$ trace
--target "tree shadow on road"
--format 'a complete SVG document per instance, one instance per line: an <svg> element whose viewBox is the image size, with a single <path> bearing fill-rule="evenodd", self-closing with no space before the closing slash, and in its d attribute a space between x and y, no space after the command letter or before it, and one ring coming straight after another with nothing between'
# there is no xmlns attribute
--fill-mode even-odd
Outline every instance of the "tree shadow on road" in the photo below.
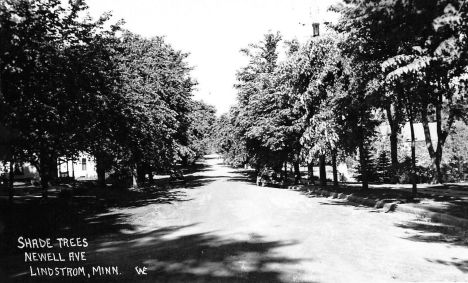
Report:
<svg viewBox="0 0 468 283"><path fill-rule="evenodd" d="M187 201L186 193L182 190L180 186L169 186L165 187L151 187L139 189L112 190L102 196L103 200L105 200L105 205L109 208L122 208L139 207L154 204L168 204L176 202Z"/></svg>
<svg viewBox="0 0 468 283"><path fill-rule="evenodd" d="M92 239L105 234L117 233L122 230L133 230L132 226L127 223L128 214L115 212L124 209L144 209L152 205L172 204L178 202L190 201L185 191L176 187L148 187L137 189L109 189L99 192L98 197L90 196L62 198L52 197L45 201L35 197L16 198L14 204L8 204L6 199L0 199L0 254L18 252L16 242L19 236L34 238L39 237L51 238L82 235Z"/></svg>
<svg viewBox="0 0 468 283"><path fill-rule="evenodd" d="M245 177L231 177L227 179L227 181L232 182L241 182L252 185L253 183L255 186L255 180L253 179L249 179Z"/></svg>
<svg viewBox="0 0 468 283"><path fill-rule="evenodd" d="M452 261L433 259L426 259L427 261L433 263L437 263L446 266L454 266L464 273L468 273L468 260L461 260L457 258L452 258Z"/></svg>
<svg viewBox="0 0 468 283"><path fill-rule="evenodd" d="M333 203L333 201L331 202L318 202L318 204L322 205L326 205L341 206L352 206L348 203L335 201Z"/></svg>
<svg viewBox="0 0 468 283"><path fill-rule="evenodd" d="M461 246L468 246L468 231L452 226L431 222L427 219L416 217L415 221L407 221L395 224L395 226L406 229L408 235L405 239L418 242L439 243ZM322 198L327 200L325 201L318 201L318 204L330 206L352 206L356 209L362 210L371 213L385 213L384 209L379 209L354 203L337 200L319 196L313 198Z"/></svg>
<svg viewBox="0 0 468 283"><path fill-rule="evenodd" d="M214 233L187 233L194 225L178 227L170 227L143 232L135 232L117 235L111 238L95 240L85 249L87 261L82 263L67 262L67 267L76 267L83 266L87 273L91 273L89 279L85 276L69 277L56 276L30 277L29 264L25 264L23 258L14 258L9 261L7 279L13 281L42 282L46 281L57 282L116 282L293 282L293 277L280 270L272 268L276 265L288 266L292 268L303 259L293 259L276 255L274 249L296 244L277 241L266 241L260 236L247 237L243 240L226 238L219 236ZM118 266L118 275L102 275L92 274L93 267L98 266L106 267L111 266ZM56 264L35 262L33 267L40 267L63 266ZM146 268L147 275L137 275L135 267Z"/></svg>
<svg viewBox="0 0 468 283"><path fill-rule="evenodd" d="M133 226L126 221L128 215L121 213L111 213L106 209L98 212L83 206L74 204L64 203L57 199L49 199L48 202L35 201L26 203L17 203L9 207L7 206L3 207L0 217L0 223L4 226L0 234L0 254L5 255L12 255L21 253L21 250L17 248L19 237L30 238L52 238L52 239L64 237L86 237L90 239L98 238L103 235L118 233L123 230L132 230Z"/></svg>
<svg viewBox="0 0 468 283"><path fill-rule="evenodd" d="M183 186L178 185L174 186L157 186L134 189L123 189L109 188L90 192L94 195L60 198L51 196L46 202L40 198L31 196L27 197L16 198L13 204L8 204L7 199L0 199L0 254L14 251L16 246L15 242L19 236L30 237L63 237L80 233L92 237L117 232L123 229L131 229L124 221L127 215L110 212L115 210L141 208L156 204L170 204L181 202L192 201L187 197L187 192ZM188 182L188 188L204 186L216 180L215 176L196 178Z"/></svg>
<svg viewBox="0 0 468 283"><path fill-rule="evenodd" d="M402 223L398 223L394 226L410 230L407 232L408 236L403 238L408 240L417 242L436 243L442 243L459 246L464 246L468 247L468 231L463 230L455 227L441 224L428 222L423 219L415 221L407 221Z"/></svg>
<svg viewBox="0 0 468 283"><path fill-rule="evenodd" d="M205 186L213 182L220 180L228 180L229 177L224 175L214 176L196 175L198 176L189 176L189 178L187 178L187 189L191 189Z"/></svg>
<svg viewBox="0 0 468 283"><path fill-rule="evenodd" d="M170 183L166 180L159 180L155 185L134 189L107 189L106 191L99 194L106 202L106 206L114 208L122 208L139 207L152 204L168 204L176 202L190 201L187 196L185 189L192 189L205 186L225 176L213 176L195 175L195 176L186 176L186 184L182 183Z"/></svg>
<svg viewBox="0 0 468 283"><path fill-rule="evenodd" d="M465 200L454 200L447 196L442 197L434 197L434 203L430 205L413 205L418 208L423 208L429 211L433 212L446 214L460 218L468 219L468 202Z"/></svg>
<svg viewBox="0 0 468 283"><path fill-rule="evenodd" d="M360 204L347 201L340 200L323 196L312 195L305 192L302 192L302 194L309 198L319 199L323 199L327 201L320 201L317 203L321 205L342 206L346 206L353 207L356 209L365 210L371 213L376 213L385 212L382 210L376 209L376 208Z"/></svg>

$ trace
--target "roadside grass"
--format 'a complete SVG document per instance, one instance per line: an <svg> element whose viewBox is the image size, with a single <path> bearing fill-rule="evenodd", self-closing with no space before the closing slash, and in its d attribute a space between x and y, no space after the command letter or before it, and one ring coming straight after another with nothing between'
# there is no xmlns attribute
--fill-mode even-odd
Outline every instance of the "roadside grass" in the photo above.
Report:
<svg viewBox="0 0 468 283"><path fill-rule="evenodd" d="M413 198L412 192L397 186L384 188L385 187L371 188L364 190L357 186L351 186L341 185L335 188L330 183L326 189L333 192L360 197L378 200L385 200L389 202L398 202L401 204L407 205L428 210L432 212L442 213L461 218L468 219L468 198L466 197L452 196L443 192L439 194L433 192L429 194L428 193L418 192L417 198Z"/></svg>
<svg viewBox="0 0 468 283"><path fill-rule="evenodd" d="M332 192L342 193L359 197L380 200L385 200L389 202L396 202L413 207L425 209L432 212L442 213L461 218L468 219L468 186L457 184L435 185L426 185L428 184L419 185L418 190L417 198L413 198L413 195L408 185L396 184L370 184L369 190L362 190L359 183L344 183L340 182L338 187L334 187L332 183L328 182L325 189ZM251 183L255 183L255 171L251 169L235 169L240 173ZM317 181L311 185L305 185L309 188L320 188ZM294 185L294 179L289 177L287 186ZM302 184L308 180L302 176Z"/></svg>

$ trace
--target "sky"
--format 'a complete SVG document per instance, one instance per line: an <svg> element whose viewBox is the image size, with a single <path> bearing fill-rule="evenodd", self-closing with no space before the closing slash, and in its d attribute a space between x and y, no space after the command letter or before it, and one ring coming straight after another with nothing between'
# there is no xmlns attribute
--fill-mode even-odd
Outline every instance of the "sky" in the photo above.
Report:
<svg viewBox="0 0 468 283"><path fill-rule="evenodd" d="M173 48L190 54L187 60L188 64L194 68L191 75L197 80L198 84L194 93L194 98L203 101L216 107L218 115L228 112L230 106L235 104L236 92L233 86L236 82L235 74L237 70L246 65L248 61L239 51L250 44L259 42L268 31L280 32L285 40L296 38L301 42L305 42L310 36L312 32L312 22L320 22L334 20L337 16L326 11L328 6L337 0L131 0L87 0L90 15L96 19L105 12L112 12L114 22L120 19L124 19L126 23L124 28L148 38L155 36L165 36L167 43L171 44Z"/></svg>

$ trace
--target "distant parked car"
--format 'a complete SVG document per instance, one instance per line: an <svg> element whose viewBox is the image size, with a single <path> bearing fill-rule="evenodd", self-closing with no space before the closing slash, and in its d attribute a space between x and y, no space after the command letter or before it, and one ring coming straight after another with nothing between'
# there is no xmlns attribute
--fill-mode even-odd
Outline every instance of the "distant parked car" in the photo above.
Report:
<svg viewBox="0 0 468 283"><path fill-rule="evenodd" d="M281 187L285 186L284 185L284 183L282 179L278 177L278 174L273 170L267 170L260 173L257 177L257 178L256 182L258 186L264 186L271 185Z"/></svg>
<svg viewBox="0 0 468 283"><path fill-rule="evenodd" d="M183 184L186 188L186 179L181 170L174 169L170 171L169 183L172 184L179 184L177 183Z"/></svg>

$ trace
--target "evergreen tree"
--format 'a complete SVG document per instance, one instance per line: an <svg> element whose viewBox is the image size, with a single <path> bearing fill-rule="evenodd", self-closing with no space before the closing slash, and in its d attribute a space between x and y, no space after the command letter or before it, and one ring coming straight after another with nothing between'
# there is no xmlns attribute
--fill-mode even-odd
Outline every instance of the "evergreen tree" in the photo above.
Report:
<svg viewBox="0 0 468 283"><path fill-rule="evenodd" d="M377 176L376 176L378 181L388 183L386 182L391 182L392 177L391 172L391 165L392 167L391 161L389 157L389 152L385 151L382 151L379 155L376 164L376 172Z"/></svg>
<svg viewBox="0 0 468 283"><path fill-rule="evenodd" d="M370 149L369 151L369 146L365 146L364 149L364 155L365 153L364 159L366 160L367 168L367 178L369 182L374 182L379 180L379 175L377 169L377 165L375 161L375 159L372 155ZM362 180L362 173L361 162L359 162L356 167L355 170L355 177L357 181L361 182Z"/></svg>

